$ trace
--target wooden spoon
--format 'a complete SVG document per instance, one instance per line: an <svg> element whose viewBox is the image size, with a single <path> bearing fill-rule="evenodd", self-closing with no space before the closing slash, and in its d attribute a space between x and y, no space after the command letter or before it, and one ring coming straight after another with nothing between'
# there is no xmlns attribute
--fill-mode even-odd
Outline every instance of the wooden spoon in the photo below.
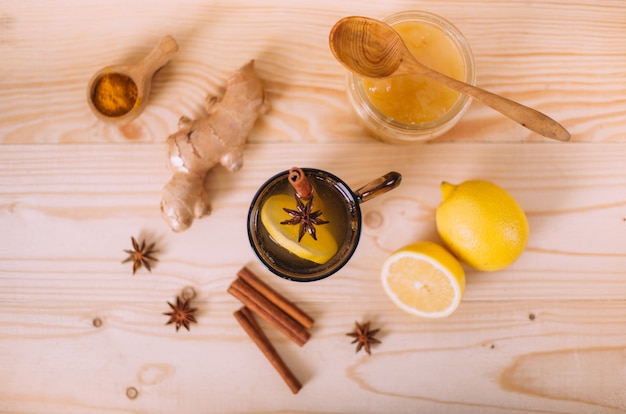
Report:
<svg viewBox="0 0 626 414"><path fill-rule="evenodd" d="M551 139L566 141L570 140L570 134L562 125L540 112L503 97L447 76L422 64L411 54L401 37L392 27L381 21L365 17L354 16L345 18L336 23L330 32L329 41L331 51L339 62L349 70L368 78L386 78L407 75L423 75L435 80L456 91L467 95L498 111L529 129Z"/></svg>
<svg viewBox="0 0 626 414"><path fill-rule="evenodd" d="M136 118L144 109L148 101L151 89L152 79L156 71L166 64L178 50L178 45L172 36L168 35L161 40L150 53L137 63L132 65L118 65L106 67L100 70L93 75L87 87L89 105L95 115L100 119L120 124L125 124ZM118 116L111 116L101 112L94 100L94 91L100 80L104 75L110 75L117 74L130 78L136 86L137 90L137 96L134 104L130 110Z"/></svg>

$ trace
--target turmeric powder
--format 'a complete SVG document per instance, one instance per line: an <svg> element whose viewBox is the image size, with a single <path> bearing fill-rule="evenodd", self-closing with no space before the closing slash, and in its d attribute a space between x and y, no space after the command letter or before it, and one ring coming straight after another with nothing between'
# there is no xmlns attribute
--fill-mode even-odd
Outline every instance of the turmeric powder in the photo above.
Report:
<svg viewBox="0 0 626 414"><path fill-rule="evenodd" d="M138 89L134 81L128 76L118 73L108 73L98 79L93 90L92 99L95 107L103 114L110 117L116 117L121 116L127 113L134 107L138 97Z"/></svg>

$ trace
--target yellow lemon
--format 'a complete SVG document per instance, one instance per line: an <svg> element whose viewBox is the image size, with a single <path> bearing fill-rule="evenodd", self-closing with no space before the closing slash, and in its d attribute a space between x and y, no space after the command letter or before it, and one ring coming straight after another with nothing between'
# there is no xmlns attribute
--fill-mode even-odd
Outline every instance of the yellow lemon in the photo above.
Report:
<svg viewBox="0 0 626 414"><path fill-rule="evenodd" d="M281 222L293 218L282 208L297 209L295 197L281 194L272 196L263 204L260 215L260 219L267 230L271 238L278 244L299 257L319 264L323 264L327 262L335 255L338 250L338 245L336 240L330 230L331 223L318 225L314 225L317 240L306 232L299 241L300 224L281 224ZM324 214L319 217L324 220Z"/></svg>
<svg viewBox="0 0 626 414"><path fill-rule="evenodd" d="M513 263L524 252L529 236L529 227L526 215L515 199L506 191L494 183L483 180L470 180L457 185L446 182L441 183L442 201L436 212L436 224L438 233L448 248L458 259L477 270L494 271L502 269Z"/></svg>
<svg viewBox="0 0 626 414"><path fill-rule="evenodd" d="M385 292L396 305L405 311L414 315L432 318L445 317L454 312L460 303L465 289L465 273L460 263L448 250L436 243L425 241L409 245L393 253L384 263L381 272L382 282Z"/></svg>

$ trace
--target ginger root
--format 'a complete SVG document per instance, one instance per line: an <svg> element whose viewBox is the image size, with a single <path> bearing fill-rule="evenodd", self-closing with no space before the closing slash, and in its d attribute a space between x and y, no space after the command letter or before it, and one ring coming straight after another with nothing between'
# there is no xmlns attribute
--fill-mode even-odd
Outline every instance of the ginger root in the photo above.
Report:
<svg viewBox="0 0 626 414"><path fill-rule="evenodd" d="M208 97L206 101L207 116L196 120L192 120L184 116L180 119L177 132L169 136L167 140L169 166L174 173L172 179L165 185L160 207L163 217L173 231L179 232L188 228L195 219L211 213L210 202L204 183L209 170L219 163L229 171L234 173L243 166L243 148L258 117L269 110L269 104L265 96L263 86L254 69L254 61L250 61L228 79L225 92L222 98Z"/></svg>

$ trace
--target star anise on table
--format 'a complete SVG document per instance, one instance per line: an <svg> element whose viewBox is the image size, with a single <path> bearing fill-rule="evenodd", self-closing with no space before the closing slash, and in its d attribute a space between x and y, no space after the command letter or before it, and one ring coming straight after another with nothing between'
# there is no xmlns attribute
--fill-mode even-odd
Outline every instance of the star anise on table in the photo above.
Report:
<svg viewBox="0 0 626 414"><path fill-rule="evenodd" d="M177 296L175 305L168 301L167 303L173 311L164 313L164 315L170 316L170 318L166 325L174 323L177 332L182 325L189 331L191 322L196 323L198 322L193 314L197 309L195 308L191 308L189 299L184 300Z"/></svg>
<svg viewBox="0 0 626 414"><path fill-rule="evenodd" d="M292 218L288 220L284 220L279 224L300 225L298 238L298 242L300 242L305 233L311 234L314 240L317 240L315 225L320 225L330 223L320 218L322 211L318 210L312 213L313 200L312 196L306 204L302 201L300 197L296 196L297 210L283 208L283 210L289 214Z"/></svg>
<svg viewBox="0 0 626 414"><path fill-rule="evenodd" d="M350 336L356 338L351 342L352 344L357 343L356 350L357 353L363 348L367 353L371 355L371 344L376 343L381 343L381 341L373 337L380 329L370 330L370 322L367 322L362 325L357 322L355 322L356 327L355 331L345 335Z"/></svg>
<svg viewBox="0 0 626 414"><path fill-rule="evenodd" d="M151 266L150 261L157 261L159 260L152 256L155 252L154 248L155 244L154 242L147 246L145 240L143 240L140 245L133 236L131 238L133 249L131 250L124 250L124 252L128 253L129 257L125 259L122 263L126 263L133 260L133 274L135 274L138 269L143 266L149 271L151 272Z"/></svg>

